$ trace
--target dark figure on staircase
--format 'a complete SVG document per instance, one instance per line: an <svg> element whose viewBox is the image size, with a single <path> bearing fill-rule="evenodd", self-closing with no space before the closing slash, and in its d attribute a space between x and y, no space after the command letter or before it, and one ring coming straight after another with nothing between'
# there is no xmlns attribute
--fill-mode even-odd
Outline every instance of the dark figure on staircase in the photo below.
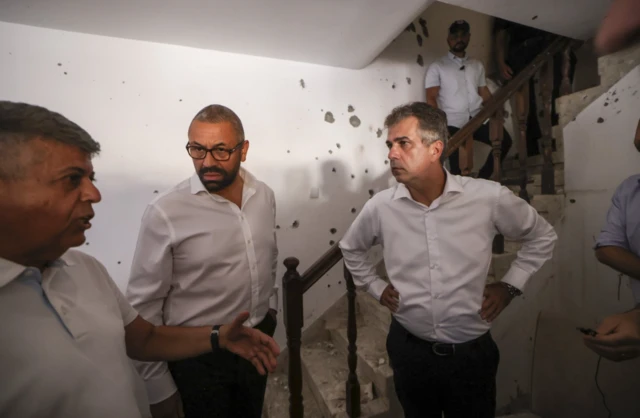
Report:
<svg viewBox="0 0 640 418"><path fill-rule="evenodd" d="M552 43L555 38L553 34L541 30L505 20L496 17L494 24L496 62L500 76L506 83L519 73ZM538 142L542 135L538 119L535 83L533 76L529 81L528 87L529 105L529 113L527 121L527 150L529 156L538 155L540 151ZM555 101L560 95L560 90L562 79L562 51L554 56L553 65L552 116L552 126L558 125L558 117L555 107ZM576 60L575 54L571 51L569 75L570 84L573 82Z"/></svg>
<svg viewBox="0 0 640 418"><path fill-rule="evenodd" d="M429 105L443 110L446 114L449 134L453 135L458 131L472 118L479 113L483 105L491 99L491 94L486 84L485 70L481 61L468 57L465 52L470 40L470 26L465 20L459 20L450 25L447 41L450 49L448 54L431 64L427 72L425 81L426 95L426 100ZM472 135L475 140L491 146L489 124L485 123ZM491 152L478 174L479 178L488 179L492 176L494 168L494 159ZM457 149L449 158L451 174L461 174L459 163L459 153ZM501 151L501 161L505 158L512 144L512 139L504 129Z"/></svg>
<svg viewBox="0 0 640 418"><path fill-rule="evenodd" d="M442 157L448 138L446 113L420 101L396 108L386 119L388 155L392 172L398 184L373 196L366 204L340 243L346 266L353 275L354 283L389 308L393 316L386 344L394 377L395 388L406 418L450 418L494 418L496 403L496 374L499 361L499 350L490 333L491 323L515 297L524 290L529 279L552 255L557 237L551 225L538 214L536 210L497 182L454 175L442 168ZM493 239L497 233L524 242L509 270L499 282L487 284ZM367 254L370 248L379 243L383 248L384 260L390 283L382 279Z"/></svg>

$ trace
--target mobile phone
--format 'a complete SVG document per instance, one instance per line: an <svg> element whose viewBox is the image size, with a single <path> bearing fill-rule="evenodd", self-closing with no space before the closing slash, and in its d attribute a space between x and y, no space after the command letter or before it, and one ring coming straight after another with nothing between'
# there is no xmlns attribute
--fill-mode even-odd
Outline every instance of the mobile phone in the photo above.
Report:
<svg viewBox="0 0 640 418"><path fill-rule="evenodd" d="M598 335L598 333L594 330L590 328L587 328L577 327L577 330L586 335L588 335L594 337Z"/></svg>

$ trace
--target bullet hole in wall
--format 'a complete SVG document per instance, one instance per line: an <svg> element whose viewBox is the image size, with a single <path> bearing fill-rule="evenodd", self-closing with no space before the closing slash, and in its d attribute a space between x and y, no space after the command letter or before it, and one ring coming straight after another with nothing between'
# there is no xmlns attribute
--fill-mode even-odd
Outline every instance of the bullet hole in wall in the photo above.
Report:
<svg viewBox="0 0 640 418"><path fill-rule="evenodd" d="M395 89L396 88L396 84L394 82L391 87L393 88L391 89Z"/></svg>
<svg viewBox="0 0 640 418"><path fill-rule="evenodd" d="M350 124L355 128L359 127L361 123L360 119L358 117L354 115L355 116L351 116L349 120Z"/></svg>
<svg viewBox="0 0 640 418"><path fill-rule="evenodd" d="M62 66L62 64L60 63L56 64L59 66Z"/></svg>
<svg viewBox="0 0 640 418"><path fill-rule="evenodd" d="M329 245L332 246L335 244L335 241L331 240L330 239Z"/></svg>
<svg viewBox="0 0 640 418"><path fill-rule="evenodd" d="M416 32L416 28L414 23L413 22L409 25L408 25L406 29L405 30L405 31Z"/></svg>
<svg viewBox="0 0 640 418"><path fill-rule="evenodd" d="M91 244L87 241L85 245L89 246Z"/></svg>
<svg viewBox="0 0 640 418"><path fill-rule="evenodd" d="M412 81L410 77L408 77L406 78L407 84L411 85L411 81Z"/></svg>
<svg viewBox="0 0 640 418"><path fill-rule="evenodd" d="M329 154L332 154L334 152L332 150L328 150Z"/></svg>
<svg viewBox="0 0 640 418"><path fill-rule="evenodd" d="M332 172L336 173L334 172L336 172L336 168L334 166L332 169Z"/></svg>
<svg viewBox="0 0 640 418"><path fill-rule="evenodd" d="M429 37L429 31L428 33L427 23L425 19L424 18L420 18L419 21L422 31L424 37L427 38Z"/></svg>
<svg viewBox="0 0 640 418"><path fill-rule="evenodd" d="M369 189L368 192L371 198L375 193L373 189Z"/></svg>
<svg viewBox="0 0 640 418"><path fill-rule="evenodd" d="M335 234L337 231L337 229L335 228L331 228L330 231L331 234Z"/></svg>
<svg viewBox="0 0 640 418"><path fill-rule="evenodd" d="M423 45L423 41L422 36L418 34L419 35L416 35L417 42L420 47Z"/></svg>
<svg viewBox="0 0 640 418"><path fill-rule="evenodd" d="M118 261L117 264L120 265L121 263L121 261Z"/></svg>
<svg viewBox="0 0 640 418"><path fill-rule="evenodd" d="M157 194L160 192L158 190L154 190L153 194Z"/></svg>
<svg viewBox="0 0 640 418"><path fill-rule="evenodd" d="M290 153L290 150L287 150L287 153Z"/></svg>
<svg viewBox="0 0 640 418"><path fill-rule="evenodd" d="M326 112L324 118L325 122L330 123L334 123L335 121L335 119L332 113L333 112Z"/></svg>
<svg viewBox="0 0 640 418"><path fill-rule="evenodd" d="M600 116L597 120L597 124L598 123L600 124L604 122L604 119L601 117Z"/></svg>
<svg viewBox="0 0 640 418"><path fill-rule="evenodd" d="M368 172L368 169L365 169L365 174L369 173Z"/></svg>
<svg viewBox="0 0 640 418"><path fill-rule="evenodd" d="M532 17L532 20L535 20L539 17L536 15Z"/></svg>
<svg viewBox="0 0 640 418"><path fill-rule="evenodd" d="M604 104L605 107L609 105L608 101L607 103L606 101Z"/></svg>
<svg viewBox="0 0 640 418"><path fill-rule="evenodd" d="M386 166L388 164L388 160L385 160L384 163Z"/></svg>
<svg viewBox="0 0 640 418"><path fill-rule="evenodd" d="M348 112L353 112L355 109L352 105L348 105Z"/></svg>
<svg viewBox="0 0 640 418"><path fill-rule="evenodd" d="M351 211L351 213L356 213L356 208L352 208Z"/></svg>
<svg viewBox="0 0 640 418"><path fill-rule="evenodd" d="M341 147L340 143L336 143L336 146L339 150Z"/></svg>
<svg viewBox="0 0 640 418"><path fill-rule="evenodd" d="M292 226L294 229L299 227L299 222L300 221L296 220L292 223Z"/></svg>
<svg viewBox="0 0 640 418"><path fill-rule="evenodd" d="M64 72L64 75L67 75L67 72Z"/></svg>
<svg viewBox="0 0 640 418"><path fill-rule="evenodd" d="M383 132L382 129L378 128L378 130L376 132L377 137L379 138L381 137Z"/></svg>
<svg viewBox="0 0 640 418"><path fill-rule="evenodd" d="M355 175L353 174L351 174L351 178L354 179L355 179Z"/></svg>
<svg viewBox="0 0 640 418"><path fill-rule="evenodd" d="M299 83L300 83L301 88L303 88L303 90L306 86L304 79L300 79Z"/></svg>
<svg viewBox="0 0 640 418"><path fill-rule="evenodd" d="M423 58L421 54L418 54L417 59L416 63L417 62L422 68L424 65L424 63Z"/></svg>
<svg viewBox="0 0 640 418"><path fill-rule="evenodd" d="M276 225L276 227L275 228L279 230L280 229L280 225Z"/></svg>
<svg viewBox="0 0 640 418"><path fill-rule="evenodd" d="M574 199L570 199L570 203L574 203L577 201Z"/></svg>

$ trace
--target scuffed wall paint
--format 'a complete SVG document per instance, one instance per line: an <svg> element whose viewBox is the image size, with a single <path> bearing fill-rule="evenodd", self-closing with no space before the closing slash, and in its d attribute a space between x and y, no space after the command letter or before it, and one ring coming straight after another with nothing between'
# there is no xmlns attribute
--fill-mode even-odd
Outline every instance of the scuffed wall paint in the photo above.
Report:
<svg viewBox="0 0 640 418"><path fill-rule="evenodd" d="M97 215L83 250L101 259L121 289L126 287L140 220L145 207L159 191L166 190L193 173L193 167L184 149L188 124L197 111L210 103L221 103L235 110L243 121L250 146L245 167L275 190L278 208L277 231L280 253L278 283L284 273L283 258L291 256L299 257L301 273L343 235L368 198L391 184L383 126L384 117L393 107L406 102L424 99L424 74L429 63L447 52L446 29L451 22L461 18L470 21L473 32L471 52L488 64L490 49L482 39L488 38L491 18L477 13L437 3L415 21L424 39L420 47L413 32L403 32L368 68L357 71L180 47L0 23L0 89L2 99L34 103L59 111L87 129L102 144L103 152L94 162L103 201L95 207ZM305 296L305 326L309 325L345 292L341 267L336 267ZM284 327L280 325L275 338L284 345ZM422 55L425 68L416 63L416 56ZM318 190L318 198L310 197L314 189Z"/></svg>

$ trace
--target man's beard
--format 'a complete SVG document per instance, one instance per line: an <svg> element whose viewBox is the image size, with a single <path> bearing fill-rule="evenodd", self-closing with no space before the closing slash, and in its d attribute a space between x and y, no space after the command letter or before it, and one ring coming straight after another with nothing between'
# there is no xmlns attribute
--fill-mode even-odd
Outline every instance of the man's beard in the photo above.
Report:
<svg viewBox="0 0 640 418"><path fill-rule="evenodd" d="M463 43L459 43L455 44L451 50L455 52L464 52L466 49L467 45Z"/></svg>
<svg viewBox="0 0 640 418"><path fill-rule="evenodd" d="M218 192L226 188L233 183L237 176L240 168L240 163L230 172L228 172L219 167L204 167L197 173L202 183L208 192L213 193ZM208 173L215 173L219 174L223 177L218 180L205 180L204 175Z"/></svg>

